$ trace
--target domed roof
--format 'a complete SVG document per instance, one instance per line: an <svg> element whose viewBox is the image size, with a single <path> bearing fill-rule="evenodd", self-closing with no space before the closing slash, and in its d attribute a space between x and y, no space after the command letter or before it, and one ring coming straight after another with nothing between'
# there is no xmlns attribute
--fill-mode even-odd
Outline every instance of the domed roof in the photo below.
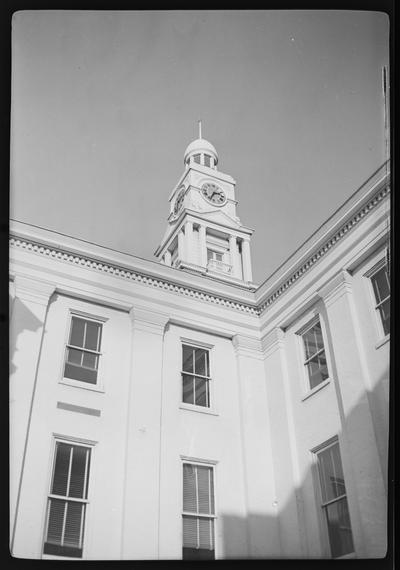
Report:
<svg viewBox="0 0 400 570"><path fill-rule="evenodd" d="M189 144L185 151L184 158L185 163L189 157L194 154L203 153L211 154L214 158L216 163L218 162L218 155L216 150L214 146L207 140L202 138L198 138Z"/></svg>

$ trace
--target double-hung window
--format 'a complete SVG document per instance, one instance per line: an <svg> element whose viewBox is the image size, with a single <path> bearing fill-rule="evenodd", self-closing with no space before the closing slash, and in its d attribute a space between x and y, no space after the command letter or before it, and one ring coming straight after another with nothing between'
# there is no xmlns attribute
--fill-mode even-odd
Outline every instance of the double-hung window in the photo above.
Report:
<svg viewBox="0 0 400 570"><path fill-rule="evenodd" d="M88 501L88 486L90 465L91 447L58 441L56 443L55 455L50 493L48 498L45 537L43 553L46 554L78 558L82 556L86 508Z"/></svg>
<svg viewBox="0 0 400 570"><path fill-rule="evenodd" d="M97 321L73 315L71 319L71 323L68 341L66 349L66 356L63 377L91 384L96 384L97 382L100 353L102 330L102 323Z"/></svg>
<svg viewBox="0 0 400 570"><path fill-rule="evenodd" d="M321 324L319 320L315 321L301 334L304 348L304 364L308 378L309 383L309 387L311 390L323 382L329 377L323 338L322 333Z"/></svg>
<svg viewBox="0 0 400 570"><path fill-rule="evenodd" d="M379 314L384 334L387 335L390 333L390 282L387 264L382 265L375 272L370 275L370 277L374 293L376 303L375 308Z"/></svg>
<svg viewBox="0 0 400 570"><path fill-rule="evenodd" d="M354 552L354 548L351 527L345 484L341 459L339 445L338 441L336 440L315 451L316 455L322 500L322 507L326 521L328 532L331 554L335 558Z"/></svg>
<svg viewBox="0 0 400 570"><path fill-rule="evenodd" d="M184 403L198 405L196 406L210 407L210 375L209 350L207 349L185 344L182 344L182 398Z"/></svg>
<svg viewBox="0 0 400 570"><path fill-rule="evenodd" d="M182 555L183 559L215 559L215 547L214 543L215 529L214 473L212 466L203 465L188 463L183 463L183 511L182 515L183 525L183 550Z"/></svg>

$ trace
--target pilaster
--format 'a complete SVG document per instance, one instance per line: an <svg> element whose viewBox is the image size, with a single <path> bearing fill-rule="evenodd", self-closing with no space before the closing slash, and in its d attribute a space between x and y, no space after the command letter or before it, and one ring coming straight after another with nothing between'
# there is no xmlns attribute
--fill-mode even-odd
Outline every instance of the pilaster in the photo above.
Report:
<svg viewBox="0 0 400 570"><path fill-rule="evenodd" d="M250 240L247 238L243 238L242 243L243 272L244 274L243 276L244 280L250 282L252 281L251 254L250 256Z"/></svg>
<svg viewBox="0 0 400 570"><path fill-rule="evenodd" d="M253 558L276 557L280 555L278 524L275 510L275 486L272 461L271 446L271 437L269 429L261 342L258 338L239 334L234 336L232 340L237 360L237 375L239 387L241 442L243 461L243 475L246 493L246 506L248 514L246 522L248 550L244 555Z"/></svg>
<svg viewBox="0 0 400 570"><path fill-rule="evenodd" d="M186 255L185 257L186 261L191 262L193 262L193 222L189 220L185 223L185 250Z"/></svg>
<svg viewBox="0 0 400 570"><path fill-rule="evenodd" d="M268 407L267 412L271 433L280 435L272 439L272 460L276 476L276 507L279 523L279 529L281 556L287 558L300 558L307 557L307 539L305 531L302 496L301 492L302 482L298 464L298 456L295 425L289 378L285 353L285 333L280 327L276 327L263 336L261 341L264 358L264 369ZM284 538L290 536L290 541Z"/></svg>
<svg viewBox="0 0 400 570"><path fill-rule="evenodd" d="M232 268L232 275L235 277L239 277L238 258L237 238L233 235L229 235L229 242L230 256Z"/></svg>
<svg viewBox="0 0 400 570"><path fill-rule="evenodd" d="M346 271L341 271L332 281L318 291L323 300L326 312L333 358L334 375L336 376L335 386L342 427L340 438L355 548L358 556L377 557L386 555L382 545L386 536L386 492L380 463L374 424L368 394L372 390L371 381L366 363L365 352L352 290L351 277Z"/></svg>
<svg viewBox="0 0 400 570"><path fill-rule="evenodd" d="M158 557L158 538L159 484L162 390L163 352L164 334L169 315L136 306L131 309L132 334L130 384L126 455L125 484L125 504L123 518L122 559L153 559ZM143 510L143 496L147 496L145 512ZM140 537L140 540L133 540L132 537Z"/></svg>
<svg viewBox="0 0 400 570"><path fill-rule="evenodd" d="M200 253L200 264L203 268L207 266L207 259L206 238L206 228L202 223L199 227L199 231Z"/></svg>
<svg viewBox="0 0 400 570"><path fill-rule="evenodd" d="M34 400L37 374L48 305L55 288L54 284L43 282L24 276L17 275L14 282L15 292L15 297L10 325L10 467L10 521L12 548L18 513L18 505L23 476L25 451L29 434L30 421Z"/></svg>
<svg viewBox="0 0 400 570"><path fill-rule="evenodd" d="M178 233L178 256L179 260L183 261L186 260L185 253L185 237L183 232L181 228Z"/></svg>

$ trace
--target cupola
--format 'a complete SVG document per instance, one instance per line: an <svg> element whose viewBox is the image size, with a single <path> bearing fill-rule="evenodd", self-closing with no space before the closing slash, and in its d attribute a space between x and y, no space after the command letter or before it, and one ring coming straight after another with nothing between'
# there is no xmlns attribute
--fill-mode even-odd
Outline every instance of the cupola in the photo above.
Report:
<svg viewBox="0 0 400 570"><path fill-rule="evenodd" d="M199 138L190 143L186 149L184 156L184 162L187 167L192 164L198 164L215 169L218 162L218 155L214 146L208 141L202 138L201 131L201 121L199 121Z"/></svg>

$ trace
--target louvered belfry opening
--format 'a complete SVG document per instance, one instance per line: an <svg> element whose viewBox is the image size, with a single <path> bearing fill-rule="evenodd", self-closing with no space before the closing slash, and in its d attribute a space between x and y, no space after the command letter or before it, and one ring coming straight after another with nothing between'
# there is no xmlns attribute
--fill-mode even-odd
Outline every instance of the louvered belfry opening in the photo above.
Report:
<svg viewBox="0 0 400 570"><path fill-rule="evenodd" d="M185 463L183 465L183 559L215 559L214 535L215 515L213 467L207 466Z"/></svg>
<svg viewBox="0 0 400 570"><path fill-rule="evenodd" d="M88 484L90 464L90 448L88 447L61 442L56 442L56 448L51 489L48 501L44 550L44 554L73 557L82 557L85 519L88 491Z"/></svg>

